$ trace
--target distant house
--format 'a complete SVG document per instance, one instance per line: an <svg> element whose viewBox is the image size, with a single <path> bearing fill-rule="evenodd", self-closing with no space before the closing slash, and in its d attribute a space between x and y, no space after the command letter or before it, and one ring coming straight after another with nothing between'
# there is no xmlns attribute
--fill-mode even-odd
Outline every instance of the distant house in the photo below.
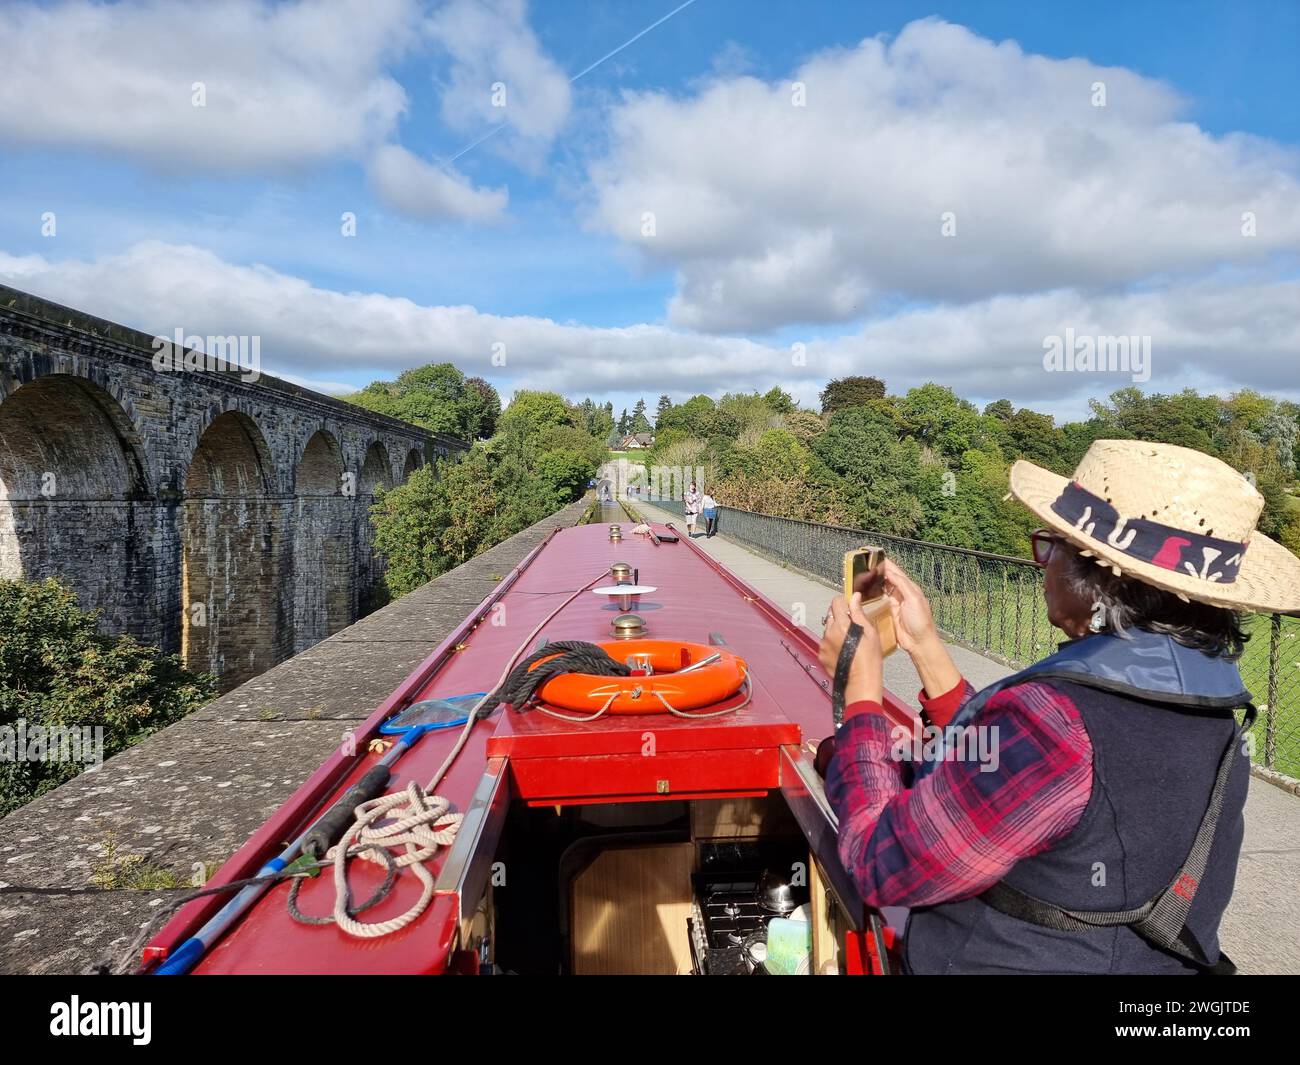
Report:
<svg viewBox="0 0 1300 1065"><path fill-rule="evenodd" d="M646 449L654 445L655 438L652 433L641 432L627 435L620 442L618 449L624 451L638 449Z"/></svg>

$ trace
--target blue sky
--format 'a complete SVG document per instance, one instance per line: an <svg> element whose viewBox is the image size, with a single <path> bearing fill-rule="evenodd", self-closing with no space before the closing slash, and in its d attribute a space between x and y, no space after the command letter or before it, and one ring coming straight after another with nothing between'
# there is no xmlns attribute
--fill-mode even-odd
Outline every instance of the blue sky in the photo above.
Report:
<svg viewBox="0 0 1300 1065"><path fill-rule="evenodd" d="M697 0L571 84L568 79L674 9L675 3L384 0L325 6L228 0L224 5L11 3L0 9L0 53L17 60L0 91L0 280L148 330L261 334L266 370L337 392L442 357L511 389L546 386L616 402L781 385L809 404L828 376L877 372L896 391L934 378L981 402L1001 396L1066 417L1084 413L1088 398L1128 384L1133 374L1049 375L1042 367L1043 337L1064 330L1153 336L1150 388L1295 390L1300 112L1300 3L779 3ZM491 129L500 114L507 127L453 162L445 161ZM941 214L955 212L957 241L937 238ZM787 98L794 81L807 85L807 103L796 110ZM509 101L495 112L486 102L499 81ZM196 80L210 93L202 109L187 99ZM356 236L340 234L342 212L356 214ZM1105 107L1090 98L1095 80L1106 83ZM498 340L508 353L503 367L490 360ZM1243 212L1259 229L1243 239ZM640 231L648 210L658 231Z"/></svg>

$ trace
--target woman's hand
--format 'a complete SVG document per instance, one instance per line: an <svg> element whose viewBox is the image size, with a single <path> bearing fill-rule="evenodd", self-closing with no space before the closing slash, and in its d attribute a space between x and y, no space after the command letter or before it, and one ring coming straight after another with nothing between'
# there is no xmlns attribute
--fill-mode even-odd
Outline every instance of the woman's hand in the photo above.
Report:
<svg viewBox="0 0 1300 1065"><path fill-rule="evenodd" d="M828 675L834 678L841 649L851 620L857 623L863 630L850 670L844 693L846 705L865 700L883 703L883 657L879 636L874 625L866 619L861 610L861 594L855 593L847 606L842 595L832 600L819 650L819 660Z"/></svg>
<svg viewBox="0 0 1300 1065"><path fill-rule="evenodd" d="M934 698L946 694L961 681L961 675L937 631L929 602L920 587L892 560L886 559L884 566L887 594L898 644L911 658L928 696Z"/></svg>
<svg viewBox="0 0 1300 1065"><path fill-rule="evenodd" d="M899 647L910 654L927 644L939 640L930 605L922 590L895 562L887 558L883 567L890 610L892 614Z"/></svg>

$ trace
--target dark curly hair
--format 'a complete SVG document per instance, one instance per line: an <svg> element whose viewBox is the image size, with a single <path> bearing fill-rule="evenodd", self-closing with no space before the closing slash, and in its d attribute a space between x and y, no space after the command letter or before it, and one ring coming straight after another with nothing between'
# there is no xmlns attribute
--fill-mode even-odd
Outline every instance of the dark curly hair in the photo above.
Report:
<svg viewBox="0 0 1300 1065"><path fill-rule="evenodd" d="M1134 578L1117 575L1106 566L1072 548L1065 578L1072 590L1090 604L1100 602L1104 611L1105 629L1122 636L1127 629L1136 628L1168 635L1181 644L1214 656L1235 660L1240 657L1249 638L1243 628L1243 614L1233 610L1181 599L1174 593L1160 589Z"/></svg>

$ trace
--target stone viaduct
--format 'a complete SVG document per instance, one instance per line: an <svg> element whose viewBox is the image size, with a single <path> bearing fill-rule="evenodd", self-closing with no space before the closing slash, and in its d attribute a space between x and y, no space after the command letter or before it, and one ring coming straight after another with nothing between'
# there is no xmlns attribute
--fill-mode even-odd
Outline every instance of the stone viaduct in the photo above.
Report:
<svg viewBox="0 0 1300 1065"><path fill-rule="evenodd" d="M368 511L376 487L398 484L420 465L461 452L467 444L282 381L197 357L157 369L155 338L0 285L0 578L59 576L72 586L84 607L101 610L105 632L122 632L180 655L187 666L216 673L224 690L239 684L351 623L374 605L383 564L373 551Z"/></svg>

